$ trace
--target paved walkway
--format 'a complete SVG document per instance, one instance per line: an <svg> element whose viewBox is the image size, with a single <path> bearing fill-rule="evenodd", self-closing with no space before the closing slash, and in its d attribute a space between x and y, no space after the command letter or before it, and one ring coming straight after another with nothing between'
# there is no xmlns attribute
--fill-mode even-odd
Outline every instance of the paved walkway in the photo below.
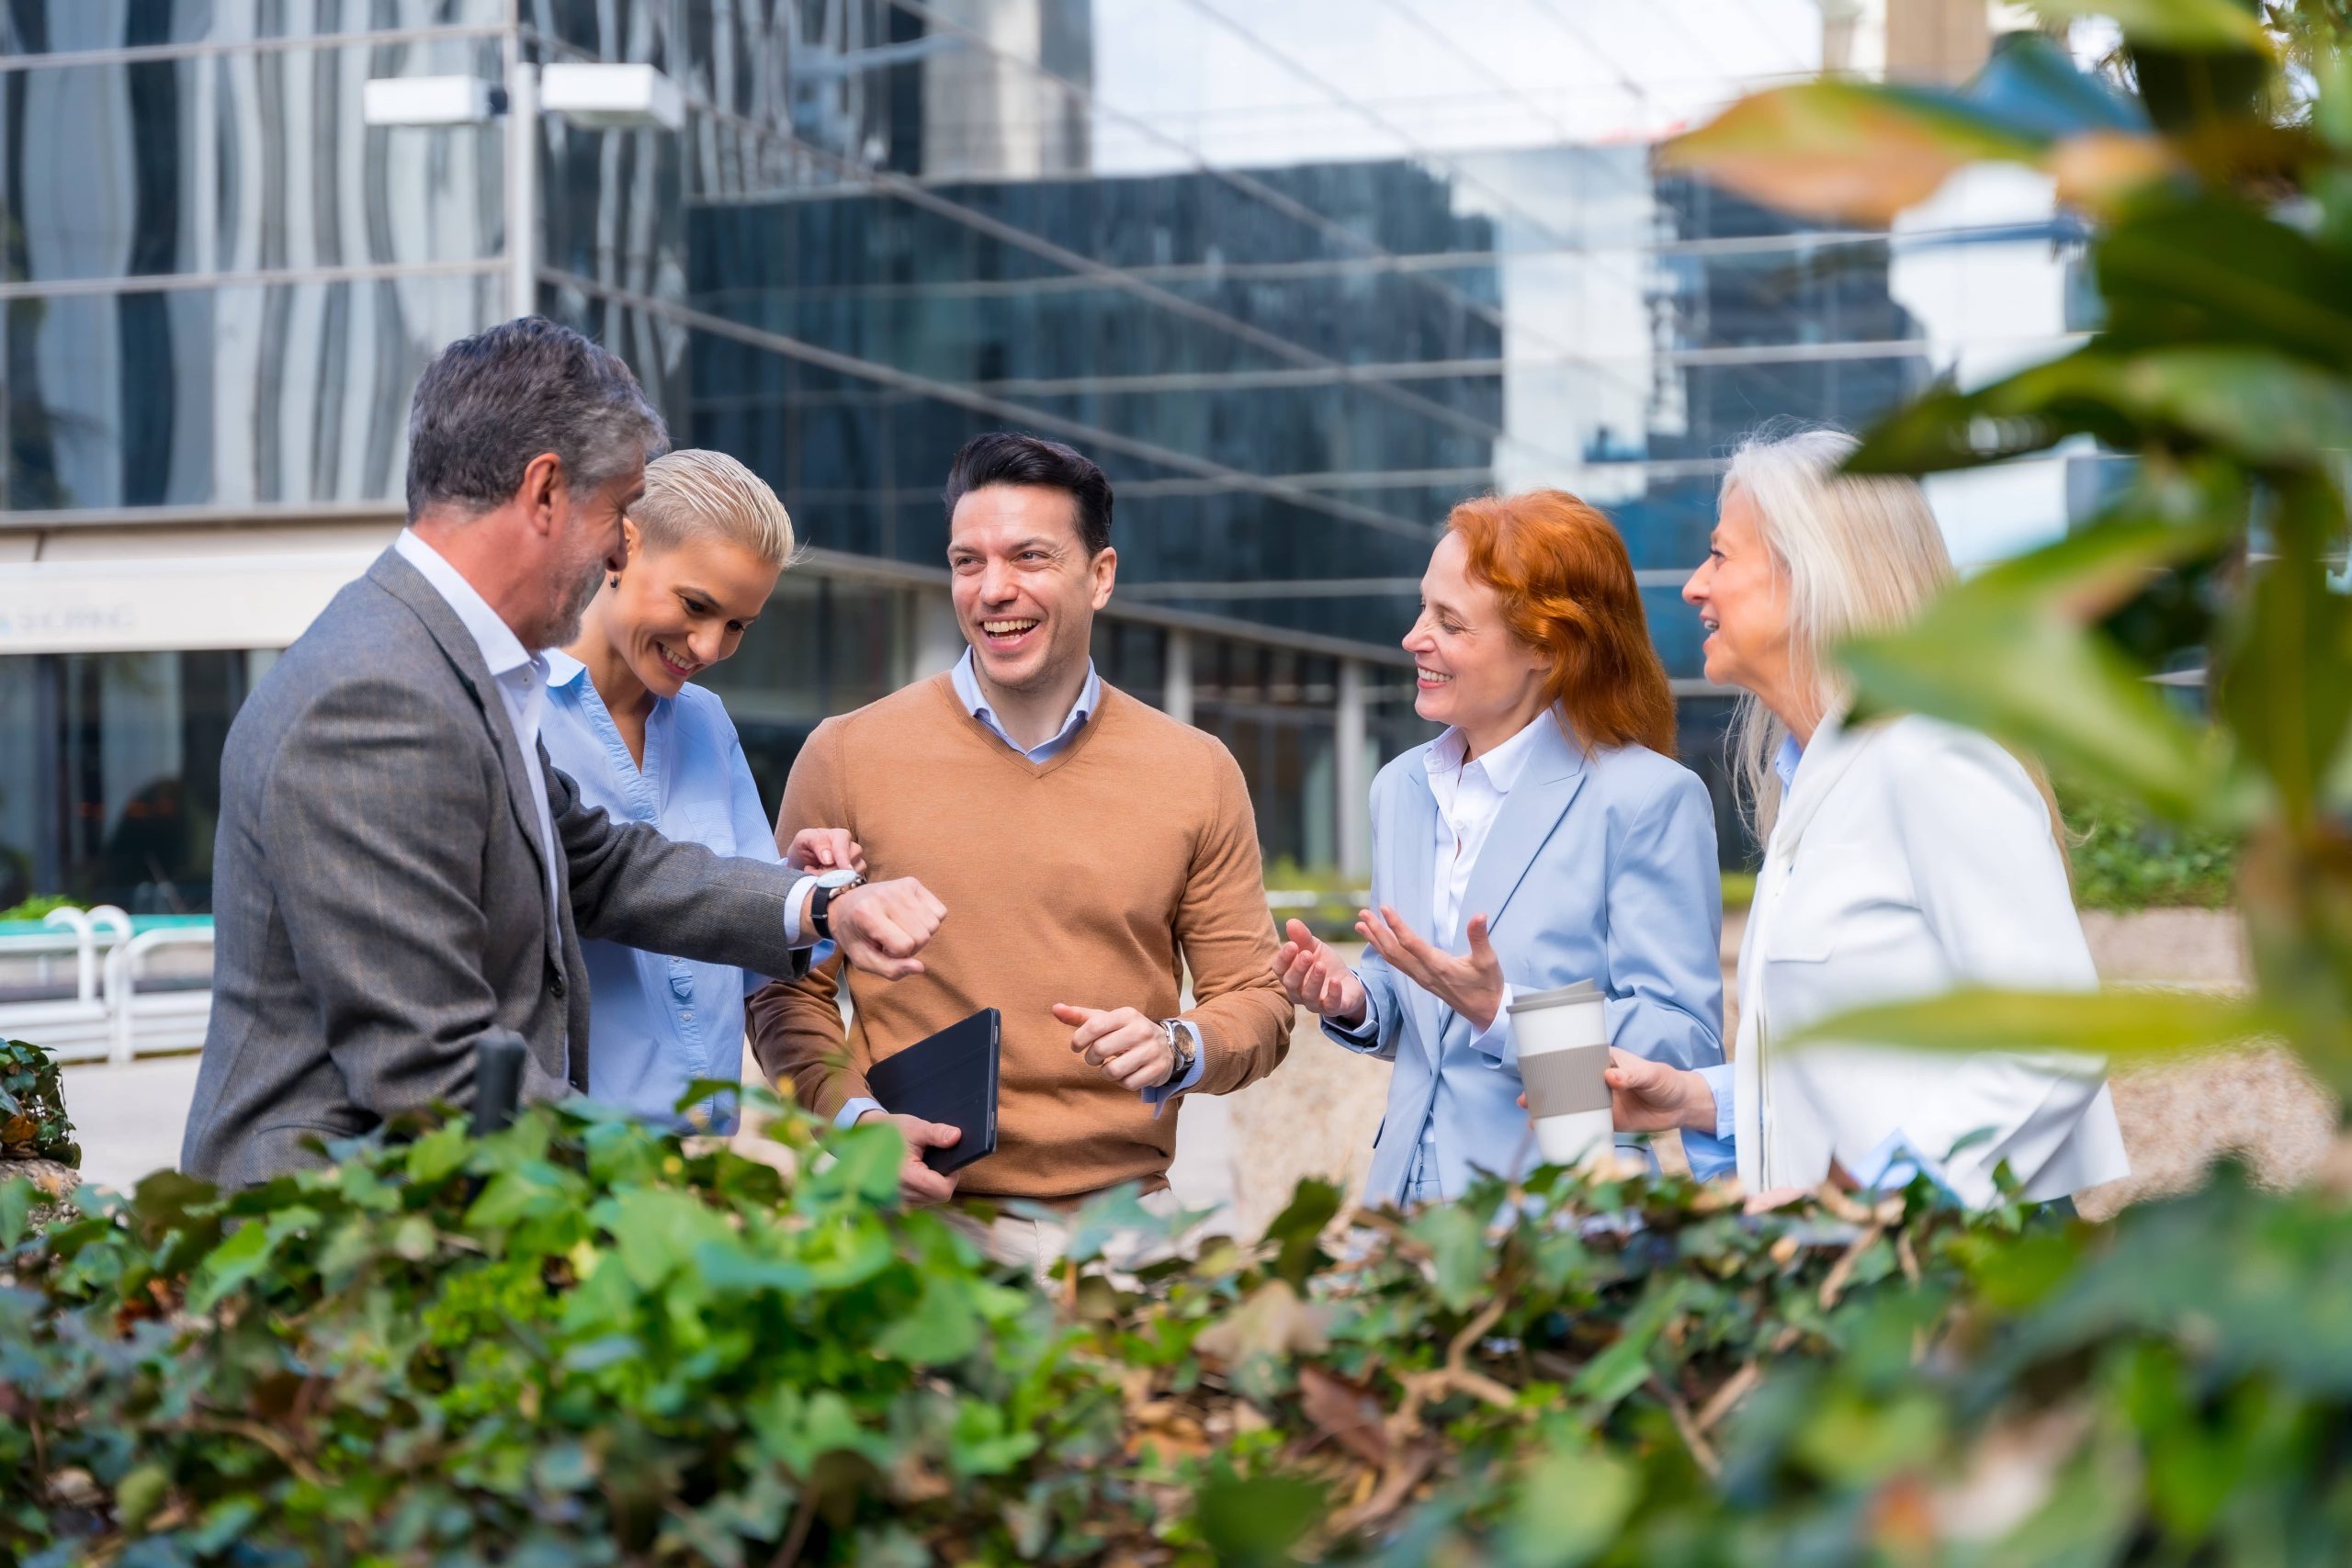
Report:
<svg viewBox="0 0 2352 1568"><path fill-rule="evenodd" d="M63 1072L68 1113L76 1125L85 1180L127 1190L149 1171L175 1165L200 1058L193 1055L138 1061L120 1066L99 1063L70 1066ZM1230 1106L1222 1099L1204 1098L1185 1109L1171 1180L1187 1207L1225 1210L1234 1201L1235 1168Z"/></svg>
<svg viewBox="0 0 2352 1568"><path fill-rule="evenodd" d="M62 1071L67 1109L83 1151L83 1174L86 1181L127 1190L151 1170L175 1165L200 1058L190 1055L140 1060L120 1066L101 1063L69 1066Z"/></svg>

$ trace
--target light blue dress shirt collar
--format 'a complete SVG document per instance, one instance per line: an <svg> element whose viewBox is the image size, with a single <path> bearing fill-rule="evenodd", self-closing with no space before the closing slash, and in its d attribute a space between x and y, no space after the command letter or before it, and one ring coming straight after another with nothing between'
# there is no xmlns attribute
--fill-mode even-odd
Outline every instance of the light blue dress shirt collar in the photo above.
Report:
<svg viewBox="0 0 2352 1568"><path fill-rule="evenodd" d="M772 821L762 804L734 729L717 696L695 687L656 701L647 719L641 761L631 757L610 711L580 661L560 650L550 650L547 744L551 759L573 779L584 804L603 809L617 822L637 822L721 854L777 863ZM741 1074L744 996L763 979L733 966L698 962L586 938L582 944L591 998L589 1091L593 1097L667 1124L685 1087L699 1078L733 1079ZM730 1131L737 1112L731 1097L721 1097L704 1108L713 1131ZM785 916L788 940L797 942L797 889Z"/></svg>
<svg viewBox="0 0 2352 1568"><path fill-rule="evenodd" d="M1101 705L1102 685L1094 663L1090 658L1087 678L1074 704L1057 733L1035 748L1023 748L1007 732L989 705L978 681L973 652L968 647L951 672L952 684L963 707L1012 749L1032 762L1046 762L1064 750Z"/></svg>
<svg viewBox="0 0 2352 1568"><path fill-rule="evenodd" d="M1781 745L1773 757L1771 765L1781 784L1784 797L1792 785L1804 750L1792 734L1785 734Z"/></svg>

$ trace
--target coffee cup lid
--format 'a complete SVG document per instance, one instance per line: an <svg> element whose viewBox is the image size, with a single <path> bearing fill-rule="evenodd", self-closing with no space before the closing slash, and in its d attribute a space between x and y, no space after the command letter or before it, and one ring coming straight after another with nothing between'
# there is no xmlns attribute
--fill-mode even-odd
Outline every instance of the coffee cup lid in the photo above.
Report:
<svg viewBox="0 0 2352 1568"><path fill-rule="evenodd" d="M1516 997L1508 1010L1511 1013L1597 999L1600 995L1600 987L1593 981L1587 978L1564 987Z"/></svg>

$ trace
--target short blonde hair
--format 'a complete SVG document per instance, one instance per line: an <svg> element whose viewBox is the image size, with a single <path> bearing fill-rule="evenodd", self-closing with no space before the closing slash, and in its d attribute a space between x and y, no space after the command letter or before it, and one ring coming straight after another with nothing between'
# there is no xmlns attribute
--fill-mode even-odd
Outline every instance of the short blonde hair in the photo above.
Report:
<svg viewBox="0 0 2352 1568"><path fill-rule="evenodd" d="M692 538L720 538L741 546L779 569L790 565L795 553L795 533L789 514L771 487L740 461L718 451L682 448L668 453L647 465L644 494L628 511L647 550L665 550Z"/></svg>

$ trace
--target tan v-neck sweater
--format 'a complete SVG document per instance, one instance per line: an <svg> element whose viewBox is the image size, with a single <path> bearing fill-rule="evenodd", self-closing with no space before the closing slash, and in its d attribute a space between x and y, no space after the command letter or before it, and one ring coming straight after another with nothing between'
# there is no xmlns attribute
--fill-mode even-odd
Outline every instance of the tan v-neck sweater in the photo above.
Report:
<svg viewBox="0 0 2352 1568"><path fill-rule="evenodd" d="M1069 1200L1133 1179L1161 1186L1173 1151L1180 1098L1160 1112L1086 1064L1049 1010L1057 1002L1100 1009L1132 1006L1152 1020L1177 1016L1188 964L1206 1065L1195 1092L1229 1092L1270 1072L1285 1054L1294 1013L1272 969L1276 935L1265 898L1252 808L1239 768L1220 741L1106 685L1100 707L1064 750L1042 764L1026 761L963 708L946 674L820 725L796 761L777 823L779 844L806 826L844 826L862 844L873 879L915 875L947 906L947 919L921 955L926 973L894 983L852 970L853 1022L845 1050L835 993L839 960L797 982L771 984L750 1001L748 1027L756 1058L773 1079L827 1117L866 1091L864 1068L986 1006L1001 1010L1003 1024L998 1152L960 1173L960 1194Z"/></svg>

